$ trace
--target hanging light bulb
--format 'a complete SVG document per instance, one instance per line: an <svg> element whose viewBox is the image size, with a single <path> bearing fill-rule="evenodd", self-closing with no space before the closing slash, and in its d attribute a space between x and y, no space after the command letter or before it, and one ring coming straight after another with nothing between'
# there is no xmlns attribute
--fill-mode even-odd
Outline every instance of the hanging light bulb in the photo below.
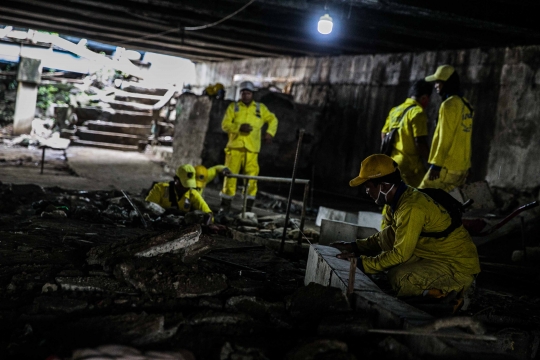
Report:
<svg viewBox="0 0 540 360"><path fill-rule="evenodd" d="M332 19L327 12L325 15L321 16L319 21L317 30L318 28L319 33L326 35L331 33L332 32L333 24Z"/></svg>

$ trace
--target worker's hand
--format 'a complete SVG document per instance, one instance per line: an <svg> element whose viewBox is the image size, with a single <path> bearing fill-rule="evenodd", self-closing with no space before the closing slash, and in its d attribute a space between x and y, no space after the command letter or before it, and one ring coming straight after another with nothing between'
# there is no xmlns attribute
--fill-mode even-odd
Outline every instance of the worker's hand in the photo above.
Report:
<svg viewBox="0 0 540 360"><path fill-rule="evenodd" d="M206 213L204 217L204 223L205 225L209 225L213 223L213 213Z"/></svg>
<svg viewBox="0 0 540 360"><path fill-rule="evenodd" d="M240 125L239 131L245 133L250 133L253 129L253 128L250 124L246 123Z"/></svg>
<svg viewBox="0 0 540 360"><path fill-rule="evenodd" d="M226 168L225 167L222 171L222 174L225 176L231 175L232 173L230 169Z"/></svg>
<svg viewBox="0 0 540 360"><path fill-rule="evenodd" d="M440 176L440 172L439 170L431 169L429 171L429 180L435 180L439 178Z"/></svg>
<svg viewBox="0 0 540 360"><path fill-rule="evenodd" d="M356 242L336 242L329 244L329 246L333 247L343 252L344 253L354 253L358 248L356 244Z"/></svg>
<svg viewBox="0 0 540 360"><path fill-rule="evenodd" d="M265 133L264 136L264 142L267 144L272 144L273 138L273 136L268 133Z"/></svg>

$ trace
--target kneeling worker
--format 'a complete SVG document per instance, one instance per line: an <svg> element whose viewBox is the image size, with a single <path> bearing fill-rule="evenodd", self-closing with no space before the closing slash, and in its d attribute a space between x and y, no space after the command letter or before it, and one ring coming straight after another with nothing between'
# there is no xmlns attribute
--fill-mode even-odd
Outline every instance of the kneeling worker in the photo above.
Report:
<svg viewBox="0 0 540 360"><path fill-rule="evenodd" d="M176 171L173 182L161 182L154 185L145 200L151 202L155 203L166 209L176 208L183 213L187 213L191 211L198 210L212 215L212 212L207 204L198 191L196 190L195 169L192 165L187 164L179 167Z"/></svg>
<svg viewBox="0 0 540 360"><path fill-rule="evenodd" d="M224 165L217 165L207 169L204 165L199 165L195 166L196 176L196 190L202 195L205 188L207 184L214 180L217 175L219 174L228 175L232 172Z"/></svg>
<svg viewBox="0 0 540 360"><path fill-rule="evenodd" d="M435 202L428 196L420 191L405 184L402 180L397 165L390 157L380 154L368 156L362 163L359 176L350 181L350 187L364 185L369 196L379 205L388 204L390 208L391 221L390 226L366 239L359 239L355 242L338 242L330 245L342 251L338 258L345 259L360 256L359 268L367 274L373 274L386 271L390 282L398 297L421 296L441 298L453 291L458 293L469 288L480 271L479 260L476 248L469 233L462 225L451 230L452 219L444 207ZM452 232L443 237L438 234L448 229Z"/></svg>

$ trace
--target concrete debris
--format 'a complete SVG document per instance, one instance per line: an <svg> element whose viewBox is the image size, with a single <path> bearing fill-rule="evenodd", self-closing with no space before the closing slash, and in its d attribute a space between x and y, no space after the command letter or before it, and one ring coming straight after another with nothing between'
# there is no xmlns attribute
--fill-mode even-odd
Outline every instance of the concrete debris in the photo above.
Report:
<svg viewBox="0 0 540 360"><path fill-rule="evenodd" d="M352 360L357 358L353 355L348 353L348 347L346 343L336 340L320 339L298 347L286 355L285 359L290 360L304 360L327 359Z"/></svg>
<svg viewBox="0 0 540 360"><path fill-rule="evenodd" d="M46 283L42 288L42 293L53 292L57 291L58 290L58 286L55 284Z"/></svg>
<svg viewBox="0 0 540 360"><path fill-rule="evenodd" d="M43 212L41 213L41 217L46 218L57 218L55 219L66 218L67 216L67 215L64 211L60 210L55 210L51 212Z"/></svg>
<svg viewBox="0 0 540 360"><path fill-rule="evenodd" d="M71 360L100 360L104 359L127 360L195 360L194 354L186 350L168 351L152 351L142 352L135 348L122 345L106 345L91 349L91 348L75 350L72 355Z"/></svg>
<svg viewBox="0 0 540 360"><path fill-rule="evenodd" d="M200 226L195 226L188 231L184 231L183 233L179 234L179 237L173 240L164 243L160 243L157 238L153 241L149 242L150 247L142 251L135 253L134 256L143 257L150 257L155 256L159 254L170 252L176 252L179 250L184 249L194 244L198 241L200 236L202 232Z"/></svg>
<svg viewBox="0 0 540 360"><path fill-rule="evenodd" d="M306 286L297 290L287 301L287 308L291 315L297 318L314 320L323 316L338 313L350 312L351 310L349 303L346 297L340 289L323 286L315 283L311 283Z"/></svg>
<svg viewBox="0 0 540 360"><path fill-rule="evenodd" d="M234 360L238 359L249 360L267 360L269 359L264 353L261 349L245 347L231 344L230 342L226 342L223 346L221 350L220 356L220 360Z"/></svg>
<svg viewBox="0 0 540 360"><path fill-rule="evenodd" d="M133 288L127 287L116 281L107 277L57 277L56 280L62 290L90 292L105 292L128 293L133 293L135 292Z"/></svg>

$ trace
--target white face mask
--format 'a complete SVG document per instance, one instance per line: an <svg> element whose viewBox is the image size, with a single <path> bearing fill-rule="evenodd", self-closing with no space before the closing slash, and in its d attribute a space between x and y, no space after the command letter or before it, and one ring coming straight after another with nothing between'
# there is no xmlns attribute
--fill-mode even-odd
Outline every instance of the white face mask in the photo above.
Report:
<svg viewBox="0 0 540 360"><path fill-rule="evenodd" d="M385 193L382 192L382 184L381 182L381 187L379 191L378 197L375 203L382 206L383 205L388 204L387 195L390 191L394 188L395 184L392 184L391 188Z"/></svg>

